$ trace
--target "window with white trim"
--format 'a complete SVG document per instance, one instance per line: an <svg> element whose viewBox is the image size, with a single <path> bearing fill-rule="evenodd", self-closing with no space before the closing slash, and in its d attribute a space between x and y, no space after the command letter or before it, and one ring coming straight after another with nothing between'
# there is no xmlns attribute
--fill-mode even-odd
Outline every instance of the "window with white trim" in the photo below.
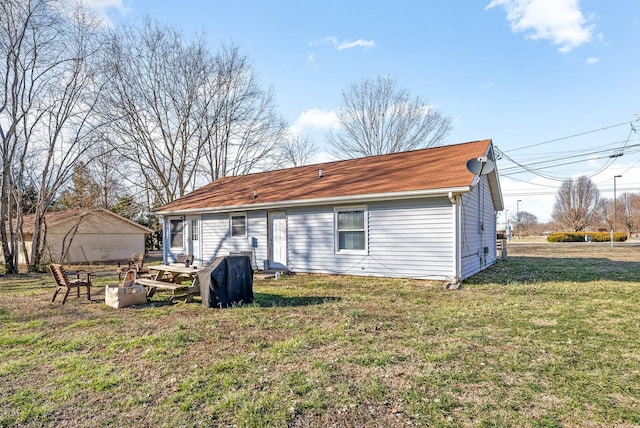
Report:
<svg viewBox="0 0 640 428"><path fill-rule="evenodd" d="M182 249L184 246L184 222L180 217L179 219L169 219L170 241L170 248L178 248Z"/></svg>
<svg viewBox="0 0 640 428"><path fill-rule="evenodd" d="M234 213L230 215L230 237L247 237L247 215L244 213Z"/></svg>
<svg viewBox="0 0 640 428"><path fill-rule="evenodd" d="M190 224L190 240L193 241L198 241L199 239L199 220L197 219L191 219Z"/></svg>
<svg viewBox="0 0 640 428"><path fill-rule="evenodd" d="M336 252L365 252L367 249L367 212L366 207L345 207L345 208L335 208L335 225L336 247Z"/></svg>

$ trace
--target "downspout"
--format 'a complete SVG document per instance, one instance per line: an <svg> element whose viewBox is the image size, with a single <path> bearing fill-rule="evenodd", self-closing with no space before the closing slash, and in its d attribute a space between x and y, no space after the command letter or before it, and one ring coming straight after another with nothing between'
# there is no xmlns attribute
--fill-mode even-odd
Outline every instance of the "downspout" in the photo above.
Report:
<svg viewBox="0 0 640 428"><path fill-rule="evenodd" d="M461 271L462 267L461 254L461 244L460 240L461 234L461 219L459 201L461 196L457 195L454 195L453 192L448 192L448 198L452 205L453 231L453 235L452 239L454 256L454 264L450 282L446 286L447 289L456 289L459 287L461 280Z"/></svg>
<svg viewBox="0 0 640 428"><path fill-rule="evenodd" d="M159 215L162 226L162 254L163 264L167 264L167 253L170 246L170 235L168 221L168 216Z"/></svg>

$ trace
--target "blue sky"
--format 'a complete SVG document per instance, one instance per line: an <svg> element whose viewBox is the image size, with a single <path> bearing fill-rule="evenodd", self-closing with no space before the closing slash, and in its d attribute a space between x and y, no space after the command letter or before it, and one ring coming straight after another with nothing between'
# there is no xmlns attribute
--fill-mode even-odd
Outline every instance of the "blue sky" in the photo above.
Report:
<svg viewBox="0 0 640 428"><path fill-rule="evenodd" d="M632 130L640 128L640 3L636 0L518 0L304 1L194 0L170 1L148 0L86 0L115 24L147 15L182 30L185 35L204 34L214 52L222 43L232 42L251 58L262 85L274 87L279 111L296 131L310 134L322 151L324 132L335 125L334 110L340 105L341 93L351 82L380 75L392 75L402 87L421 97L453 119L453 129L445 145L488 138L507 156L498 162L505 205L511 214L518 208L535 214L541 222L549 220L555 193L562 180L584 174L590 176L605 197L613 197L613 177L618 174L617 192L640 192L640 136Z"/></svg>

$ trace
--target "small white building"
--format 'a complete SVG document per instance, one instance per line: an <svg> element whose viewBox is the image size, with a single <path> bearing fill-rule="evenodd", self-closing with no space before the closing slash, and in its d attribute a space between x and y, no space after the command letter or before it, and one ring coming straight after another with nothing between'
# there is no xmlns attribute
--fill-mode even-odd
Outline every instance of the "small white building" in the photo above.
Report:
<svg viewBox="0 0 640 428"><path fill-rule="evenodd" d="M385 155L339 161L219 179L155 210L163 219L164 230L163 243L165 262L173 261L179 253L194 254L194 264L209 264L215 257L237 252L251 252L254 264L261 268L286 269L296 272L435 279L457 282L493 264L496 259L496 213L504 208L496 169L478 178L466 168L467 161L483 157L495 162L492 141L485 140L467 143Z"/></svg>
<svg viewBox="0 0 640 428"><path fill-rule="evenodd" d="M103 208L93 208L88 210L74 209L48 212L45 217L47 230L44 260L65 263L86 263L129 259L133 253L145 253L145 238L152 230ZM24 230L27 249L30 255L34 220L32 214L24 217ZM25 263L24 256L20 254L19 263Z"/></svg>

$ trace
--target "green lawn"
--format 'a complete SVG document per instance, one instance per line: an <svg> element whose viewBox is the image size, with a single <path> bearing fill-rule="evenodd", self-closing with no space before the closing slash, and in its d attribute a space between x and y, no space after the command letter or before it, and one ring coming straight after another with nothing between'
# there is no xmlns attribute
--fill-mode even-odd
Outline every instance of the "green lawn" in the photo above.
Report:
<svg viewBox="0 0 640 428"><path fill-rule="evenodd" d="M168 304L160 292L147 307L116 310L103 304L99 285L92 302L71 296L65 306L49 302L54 288L47 275L0 276L0 426L295 426L484 426L553 427L640 426L640 262L640 248L572 247L558 256L557 247L530 249L512 246L509 259L465 282L460 290L445 290L442 283L391 279L299 275L255 282L256 304L221 310L204 308L197 302ZM116 282L114 277L100 276L97 283Z"/></svg>

